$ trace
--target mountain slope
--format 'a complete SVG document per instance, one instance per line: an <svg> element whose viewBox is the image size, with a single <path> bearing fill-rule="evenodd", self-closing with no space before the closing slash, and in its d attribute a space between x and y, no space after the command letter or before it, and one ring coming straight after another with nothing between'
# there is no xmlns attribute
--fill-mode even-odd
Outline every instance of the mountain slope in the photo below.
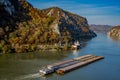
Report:
<svg viewBox="0 0 120 80"><path fill-rule="evenodd" d="M10 32L13 32L18 27L19 23L19 22L23 22L27 21L31 19L31 16L28 15L29 12L32 7L30 4L23 0L18 0L20 1L16 0L1 0L0 5L0 29L2 33L3 31L3 34L0 34L3 36L0 36L0 38L5 39L6 35L8 39L8 37Z"/></svg>
<svg viewBox="0 0 120 80"><path fill-rule="evenodd" d="M109 25L98 25L92 24L91 26L90 24L90 29L95 32L98 33L106 33L113 27Z"/></svg>
<svg viewBox="0 0 120 80"><path fill-rule="evenodd" d="M96 36L96 34L89 29L89 26L87 22L86 18L83 17L72 13L68 12L57 7L53 7L46 9L42 10L42 12L49 16L54 16L56 18L55 21L56 24L54 25L59 25L56 27L58 27L61 34L62 35L67 35L67 33L64 33L65 31L69 33L68 35L74 38L76 38L85 37L83 38L87 37L85 38L90 37L88 38L92 37L91 38Z"/></svg>
<svg viewBox="0 0 120 80"><path fill-rule="evenodd" d="M0 2L0 43L0 51L4 52L24 52L31 51L40 50L44 49L44 45L54 45L59 43L60 42L64 45L65 43L69 43L72 41L78 40L81 38L91 38L96 36L96 34L92 31L89 28L89 26L86 19L82 17L71 13L63 10L59 8L55 7L49 8L50 9L39 10L33 7L30 3L26 2L26 0L4 0Z"/></svg>
<svg viewBox="0 0 120 80"><path fill-rule="evenodd" d="M120 26L116 26L110 29L112 30L109 30L108 35L109 36L113 39L118 40L120 40Z"/></svg>

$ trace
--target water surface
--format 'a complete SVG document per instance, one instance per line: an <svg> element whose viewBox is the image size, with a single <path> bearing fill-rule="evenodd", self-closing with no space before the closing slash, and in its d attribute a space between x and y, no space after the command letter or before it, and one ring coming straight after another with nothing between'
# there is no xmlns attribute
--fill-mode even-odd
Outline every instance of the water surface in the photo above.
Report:
<svg viewBox="0 0 120 80"><path fill-rule="evenodd" d="M35 52L19 54L14 54L0 55L0 80L120 80L120 42L116 41L114 41L109 38L104 34L98 34L98 37L95 38L87 42L85 42L86 45L81 49L78 51L73 51L55 52ZM60 61L70 59L84 55L86 55L87 54L91 54L100 55L105 57L105 59L101 60L91 64L78 69L70 72L63 75L59 75L55 73L52 74L45 77L41 77L38 72L40 67L42 67L49 64Z"/></svg>

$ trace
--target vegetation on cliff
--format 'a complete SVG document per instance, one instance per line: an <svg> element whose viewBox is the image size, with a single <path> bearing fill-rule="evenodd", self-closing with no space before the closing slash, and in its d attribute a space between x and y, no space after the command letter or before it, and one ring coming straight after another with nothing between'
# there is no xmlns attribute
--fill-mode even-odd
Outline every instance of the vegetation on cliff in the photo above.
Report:
<svg viewBox="0 0 120 80"><path fill-rule="evenodd" d="M108 37L109 35L112 39L119 40L120 40L120 26L116 26L112 28L111 29L108 33Z"/></svg>
<svg viewBox="0 0 120 80"><path fill-rule="evenodd" d="M33 7L31 4L24 0L6 0L8 5L6 5L3 3L0 4L0 45L0 51L4 52L2 53L19 52L25 52L38 50L49 49L59 49L59 44L66 44L66 45L72 41L79 40L79 38L91 38L96 36L96 34L92 31L89 28L89 26L86 19L82 17L63 10L59 8L55 7L49 8L50 9L39 10ZM70 47L68 46L64 46L66 50ZM14 10L12 7L9 6L14 6ZM10 9L9 10L9 11L6 10Z"/></svg>

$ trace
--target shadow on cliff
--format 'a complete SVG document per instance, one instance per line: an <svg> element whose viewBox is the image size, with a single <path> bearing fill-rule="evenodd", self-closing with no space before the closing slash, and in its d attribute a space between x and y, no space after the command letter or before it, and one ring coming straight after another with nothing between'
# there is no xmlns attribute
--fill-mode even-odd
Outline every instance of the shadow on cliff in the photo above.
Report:
<svg viewBox="0 0 120 80"><path fill-rule="evenodd" d="M18 24L21 22L25 22L26 21L31 20L31 18L28 14L29 12L29 8L24 7L28 5L27 4L31 6L28 7L33 7L28 3L24 1L12 0L8 0L9 2L8 3L4 1L3 3L0 3L0 39L8 39L9 36L10 35L8 34L12 32L18 28ZM14 10L13 8L14 6ZM11 12L10 10L11 8Z"/></svg>

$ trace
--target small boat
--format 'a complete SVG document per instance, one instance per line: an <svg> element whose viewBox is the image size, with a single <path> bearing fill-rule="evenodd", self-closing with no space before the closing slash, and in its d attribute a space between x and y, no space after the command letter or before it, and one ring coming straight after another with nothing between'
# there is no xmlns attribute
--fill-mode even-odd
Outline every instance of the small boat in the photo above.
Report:
<svg viewBox="0 0 120 80"><path fill-rule="evenodd" d="M77 41L73 44L75 45L72 45L73 48L78 49L80 48L80 44L79 41Z"/></svg>

